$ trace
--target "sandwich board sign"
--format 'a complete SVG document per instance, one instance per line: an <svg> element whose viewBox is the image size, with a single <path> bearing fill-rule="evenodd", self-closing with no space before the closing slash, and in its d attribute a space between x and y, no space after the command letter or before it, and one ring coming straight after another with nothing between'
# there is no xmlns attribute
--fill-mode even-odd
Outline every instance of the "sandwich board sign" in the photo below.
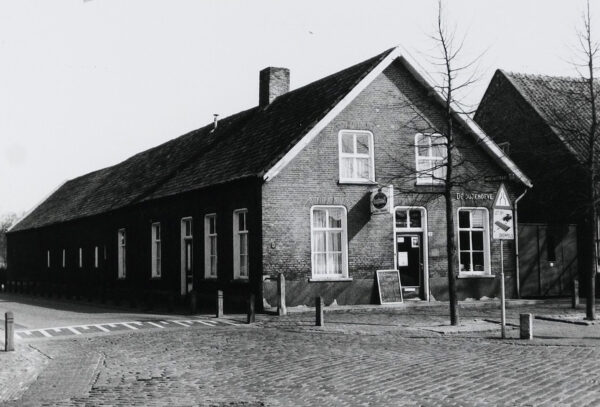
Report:
<svg viewBox="0 0 600 407"><path fill-rule="evenodd" d="M493 214L492 237L493 239L504 240L514 240L514 215L509 197L504 184L501 184L496 195L493 207Z"/></svg>

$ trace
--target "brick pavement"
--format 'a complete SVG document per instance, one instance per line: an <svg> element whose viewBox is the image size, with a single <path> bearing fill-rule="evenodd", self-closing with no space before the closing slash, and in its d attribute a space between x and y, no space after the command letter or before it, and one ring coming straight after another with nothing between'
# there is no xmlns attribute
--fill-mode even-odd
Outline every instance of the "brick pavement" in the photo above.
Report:
<svg viewBox="0 0 600 407"><path fill-rule="evenodd" d="M52 357L47 368L21 399L6 405L266 405L272 406L307 405L503 406L524 405L555 405L592 406L600 404L600 347L588 345L568 346L550 346L543 342L499 341L497 332L489 331L443 335L422 328L446 322L446 309L415 310L328 313L325 328L315 328L310 314L293 315L283 318L260 316L260 322L251 326L210 327L135 332L118 335L35 342L41 352ZM463 310L465 318L493 317L497 310ZM510 310L509 317L513 318L520 310Z"/></svg>

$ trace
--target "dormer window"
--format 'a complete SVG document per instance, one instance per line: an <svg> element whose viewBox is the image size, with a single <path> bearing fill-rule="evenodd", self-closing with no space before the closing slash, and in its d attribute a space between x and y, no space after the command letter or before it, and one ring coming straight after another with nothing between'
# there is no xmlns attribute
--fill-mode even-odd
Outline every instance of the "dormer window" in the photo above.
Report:
<svg viewBox="0 0 600 407"><path fill-rule="evenodd" d="M439 134L422 134L420 133L415 136L416 176L417 185L438 184L444 184L446 177L447 147L446 138Z"/></svg>
<svg viewBox="0 0 600 407"><path fill-rule="evenodd" d="M373 135L370 131L344 130L339 133L339 181L342 183L369 183L374 182Z"/></svg>

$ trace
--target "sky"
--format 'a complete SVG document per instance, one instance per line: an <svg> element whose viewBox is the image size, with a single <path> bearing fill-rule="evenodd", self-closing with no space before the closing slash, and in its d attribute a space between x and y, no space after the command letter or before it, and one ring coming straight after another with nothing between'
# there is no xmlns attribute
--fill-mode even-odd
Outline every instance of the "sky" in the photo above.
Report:
<svg viewBox="0 0 600 407"><path fill-rule="evenodd" d="M436 79L431 59L437 51L432 40L437 14L437 0L352 1L166 0L3 0L0 4L0 213L28 211L67 180L119 162L133 155L211 122L215 112L224 117L258 104L258 72L269 65L290 68L292 90L371 57L391 47L401 45ZM446 21L464 41L462 61L467 62L478 56L477 72L479 79L463 96L465 103L477 106L496 68L517 72L567 76L577 75L571 62L575 58L576 36L585 4L582 0L454 0L445 2ZM600 1L592 0L592 28L600 26Z"/></svg>

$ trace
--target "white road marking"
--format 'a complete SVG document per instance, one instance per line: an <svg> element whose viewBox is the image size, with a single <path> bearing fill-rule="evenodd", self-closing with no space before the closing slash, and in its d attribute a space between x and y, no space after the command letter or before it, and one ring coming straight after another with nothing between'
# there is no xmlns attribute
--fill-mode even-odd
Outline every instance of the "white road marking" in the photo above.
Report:
<svg viewBox="0 0 600 407"><path fill-rule="evenodd" d="M226 324L237 326L239 324L231 322L223 319L219 319L219 322Z"/></svg>
<svg viewBox="0 0 600 407"><path fill-rule="evenodd" d="M144 321L147 323L156 327L164 329L164 326L158 324L150 321Z"/></svg>
<svg viewBox="0 0 600 407"><path fill-rule="evenodd" d="M56 333L61 332L62 329L60 328L53 328L53 331Z"/></svg>
<svg viewBox="0 0 600 407"><path fill-rule="evenodd" d="M213 324L209 323L206 321L196 320L195 322L209 326L214 326Z"/></svg>
<svg viewBox="0 0 600 407"><path fill-rule="evenodd" d="M115 325L117 324L111 323L107 325L112 328L116 328L117 326Z"/></svg>
<svg viewBox="0 0 600 407"><path fill-rule="evenodd" d="M91 328L89 326L85 325L80 327L84 330L88 330Z"/></svg>
<svg viewBox="0 0 600 407"><path fill-rule="evenodd" d="M130 325L130 323L126 323L124 322L120 324L128 328L133 330L137 330L139 328L132 326L134 325Z"/></svg>
<svg viewBox="0 0 600 407"><path fill-rule="evenodd" d="M174 321L170 321L172 322L180 325L185 327L189 327L191 326L182 322L173 320Z"/></svg>
<svg viewBox="0 0 600 407"><path fill-rule="evenodd" d="M47 330L41 329L39 331L43 336L48 337L53 337L47 332L45 331Z"/></svg>
<svg viewBox="0 0 600 407"><path fill-rule="evenodd" d="M104 332L109 332L111 331L105 328L101 325L95 325L93 326Z"/></svg>
<svg viewBox="0 0 600 407"><path fill-rule="evenodd" d="M70 330L72 332L77 335L81 335L81 332L77 331L74 327L66 327L66 329Z"/></svg>

